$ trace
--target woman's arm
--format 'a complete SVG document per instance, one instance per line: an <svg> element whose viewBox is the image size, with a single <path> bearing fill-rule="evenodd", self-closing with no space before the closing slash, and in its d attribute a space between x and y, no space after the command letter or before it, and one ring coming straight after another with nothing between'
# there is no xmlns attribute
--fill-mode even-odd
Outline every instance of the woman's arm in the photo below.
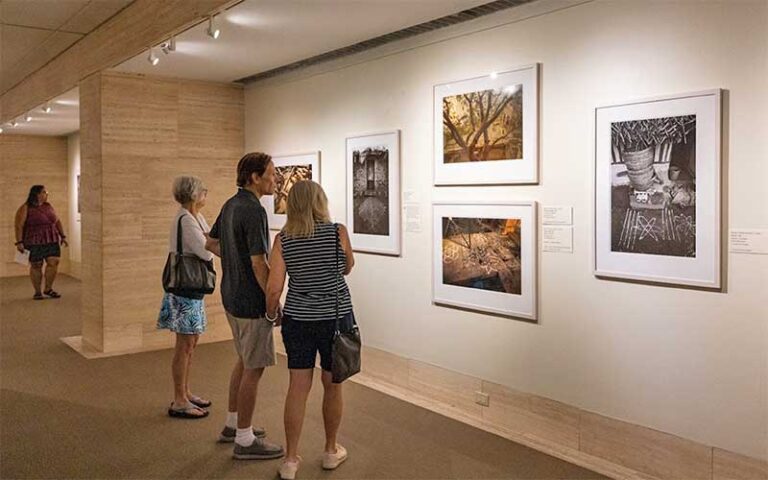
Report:
<svg viewBox="0 0 768 480"><path fill-rule="evenodd" d="M267 301L267 313L272 319L279 314L280 306L280 299L284 287L286 275L286 267L282 253L282 246L279 234L275 239L274 245L270 254L270 271L267 283L266 297Z"/></svg>
<svg viewBox="0 0 768 480"><path fill-rule="evenodd" d="M344 275L348 275L351 271L355 263L353 251L347 228L343 225L339 224L339 235L341 244L345 254L346 260Z"/></svg>
<svg viewBox="0 0 768 480"><path fill-rule="evenodd" d="M202 259L208 261L213 260L213 255L210 251L206 250L206 237L200 224L190 215L185 214L182 220L182 240L184 252L192 253Z"/></svg>
<svg viewBox="0 0 768 480"><path fill-rule="evenodd" d="M27 213L28 206L24 203L17 211L15 217L15 238L17 249L23 251L24 247L22 242L23 242L24 229L26 221Z"/></svg>

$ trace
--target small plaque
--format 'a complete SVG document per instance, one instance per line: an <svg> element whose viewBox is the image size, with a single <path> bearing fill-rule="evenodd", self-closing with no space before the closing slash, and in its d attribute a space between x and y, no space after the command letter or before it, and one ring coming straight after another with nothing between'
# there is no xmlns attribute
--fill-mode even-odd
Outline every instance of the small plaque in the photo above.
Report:
<svg viewBox="0 0 768 480"><path fill-rule="evenodd" d="M768 254L768 229L731 229L730 234L730 250L732 253L753 254Z"/></svg>
<svg viewBox="0 0 768 480"><path fill-rule="evenodd" d="M573 207L567 206L543 206L542 211L542 221L543 225L558 225L569 226L573 224Z"/></svg>
<svg viewBox="0 0 768 480"><path fill-rule="evenodd" d="M403 207L405 215L406 232L415 233L421 232L422 228L421 224L422 220L420 205L416 204L407 204Z"/></svg>
<svg viewBox="0 0 768 480"><path fill-rule="evenodd" d="M542 230L542 246L544 252L569 253L573 253L573 227L569 226L544 226Z"/></svg>

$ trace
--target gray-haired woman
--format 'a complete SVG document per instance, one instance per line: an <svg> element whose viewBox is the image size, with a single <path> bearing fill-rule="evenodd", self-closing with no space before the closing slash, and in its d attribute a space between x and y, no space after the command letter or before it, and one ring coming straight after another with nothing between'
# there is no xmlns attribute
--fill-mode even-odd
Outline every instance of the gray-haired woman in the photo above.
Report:
<svg viewBox="0 0 768 480"><path fill-rule="evenodd" d="M157 323L157 329L168 329L176 334L175 352L172 363L172 372L174 387L174 400L168 410L169 416L177 418L205 418L209 412L205 409L210 406L211 402L192 394L189 387L189 373L192 356L200 335L206 330L206 316L203 295L182 296L165 293ZM184 253L191 253L207 261L213 260L213 254L205 249L207 235L210 229L205 219L200 213L200 209L205 205L207 192L201 180L193 176L180 176L173 181L173 196L181 206L174 218L170 229L169 252L175 252L177 248L177 235L179 222L181 218L182 238L182 246Z"/></svg>

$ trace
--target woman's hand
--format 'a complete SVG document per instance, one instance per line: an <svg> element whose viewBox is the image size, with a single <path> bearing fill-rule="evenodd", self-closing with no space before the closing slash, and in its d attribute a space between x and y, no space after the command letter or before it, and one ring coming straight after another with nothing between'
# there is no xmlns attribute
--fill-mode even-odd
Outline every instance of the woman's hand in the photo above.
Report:
<svg viewBox="0 0 768 480"><path fill-rule="evenodd" d="M17 243L16 245L16 249L21 253L23 254L25 250L24 245L23 243Z"/></svg>
<svg viewBox="0 0 768 480"><path fill-rule="evenodd" d="M60 243L61 243L62 246L67 247L68 247L68 243L66 239L64 238L62 238Z"/></svg>

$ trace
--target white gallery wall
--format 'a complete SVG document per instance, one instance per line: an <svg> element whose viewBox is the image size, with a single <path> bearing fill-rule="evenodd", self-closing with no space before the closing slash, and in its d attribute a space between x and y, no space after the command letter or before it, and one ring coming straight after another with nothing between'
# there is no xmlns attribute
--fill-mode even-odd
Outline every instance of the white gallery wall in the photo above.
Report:
<svg viewBox="0 0 768 480"><path fill-rule="evenodd" d="M67 137L68 143L68 170L69 216L66 230L68 237L70 261L72 265L71 269L73 274L79 277L81 258L81 216L78 212L78 197L79 189L77 184L81 169L80 142L80 137L79 132L71 134Z"/></svg>
<svg viewBox="0 0 768 480"><path fill-rule="evenodd" d="M398 53L369 52L329 71L248 86L246 94L246 148L274 154L322 150L322 182L328 193L334 218L345 219L345 136L401 128L402 190L413 192L422 209L421 232L403 232L403 253L400 258L357 254L357 265L349 280L365 344L610 416L758 458L768 457L768 256L727 254L725 293L598 280L592 275L591 218L594 107L608 103L715 88L726 88L724 112L724 219L731 228L768 228L768 2L763 0L681 1L540 1L404 44ZM574 254L539 253L539 323L532 323L436 306L431 304L431 201L537 200L542 205L574 206ZM433 155L433 85L540 62L540 184L528 186L434 187L432 183Z"/></svg>

